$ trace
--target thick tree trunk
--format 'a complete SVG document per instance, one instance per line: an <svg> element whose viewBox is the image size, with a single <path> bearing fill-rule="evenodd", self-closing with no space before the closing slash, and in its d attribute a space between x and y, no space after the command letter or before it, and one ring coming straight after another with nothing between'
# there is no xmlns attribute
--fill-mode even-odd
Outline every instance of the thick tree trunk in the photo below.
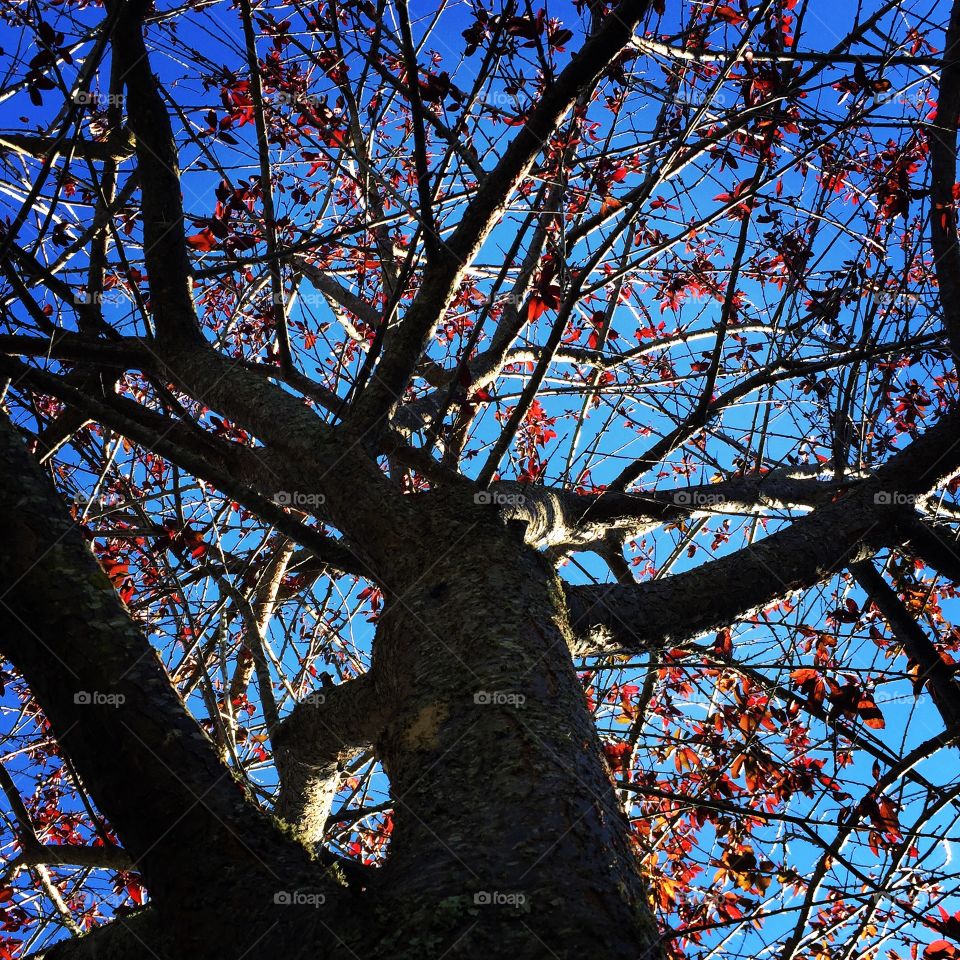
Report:
<svg viewBox="0 0 960 960"><path fill-rule="evenodd" d="M373 672L393 715L376 747L390 779L396 810L390 852L379 888L375 955L398 957L574 957L637 958L659 954L658 940L626 824L569 653L570 631L561 585L550 565L484 507L467 521L452 521L448 535L438 539L418 575L387 604L377 633Z"/></svg>

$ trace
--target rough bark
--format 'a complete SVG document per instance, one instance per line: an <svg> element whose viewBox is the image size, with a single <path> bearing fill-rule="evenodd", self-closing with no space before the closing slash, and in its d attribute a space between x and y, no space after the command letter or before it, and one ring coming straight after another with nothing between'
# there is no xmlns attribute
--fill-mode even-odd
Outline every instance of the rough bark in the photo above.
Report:
<svg viewBox="0 0 960 960"><path fill-rule="evenodd" d="M561 585L547 560L522 543L516 530L487 506L435 508L453 542L469 533L471 548L486 559L481 566L465 562L458 554L428 566L401 587L384 611L377 633L373 670L391 712L376 747L391 781L396 810L390 857L384 869L377 911L389 933L372 944L375 956L647 957L659 954L659 944L624 820L568 650L571 637Z"/></svg>
<svg viewBox="0 0 960 960"><path fill-rule="evenodd" d="M478 497L499 506L504 515L526 523L525 539L530 545L543 548L590 550L601 548L609 536L636 537L659 525L705 515L756 515L776 510L806 509L822 504L845 490L843 485L812 478L796 478L768 473L736 478L716 484L705 484L666 490L584 494L542 486L499 481Z"/></svg>
<svg viewBox="0 0 960 960"><path fill-rule="evenodd" d="M322 688L301 701L283 722L273 737L281 786L275 814L292 825L306 842L315 843L321 840L345 764L359 749L372 745L384 724L385 708L372 676L365 675L346 683Z"/></svg>
<svg viewBox="0 0 960 960"><path fill-rule="evenodd" d="M932 210L930 220L930 234L943 314L943 323L948 335L955 362L960 364L960 248L958 244L954 188L956 179L958 114L960 110L960 2L952 5L942 61L936 123L931 128L930 145Z"/></svg>
<svg viewBox="0 0 960 960"><path fill-rule="evenodd" d="M917 519L910 524L908 547L929 566L954 582L960 582L960 545L958 545L955 532L944 524Z"/></svg>
<svg viewBox="0 0 960 960"><path fill-rule="evenodd" d="M7 590L0 605L0 650L27 680L62 745L149 887L153 906L92 935L42 952L44 960L241 957L257 951L271 957L555 957L654 958L662 952L632 842L570 654L607 654L685 642L872 556L881 547L907 542L951 577L958 568L950 546L890 493L921 498L960 466L953 441L960 419L952 414L867 480L844 486L783 476L734 477L720 485L654 493L607 492L596 497L499 483L481 492L459 475L422 495L404 496L377 464L399 401L422 364L424 348L466 271L560 121L628 43L649 5L647 0L625 0L549 87L490 175L482 179L449 241L433 249L418 292L398 324L301 260L298 268L334 301L386 332L370 351L373 375L337 428L278 383L294 376L304 396L340 412L342 399L292 370L267 371L230 360L204 341L194 309L174 133L150 67L141 24L145 3L124 6L115 40L136 148L155 340L110 342L67 333L1 339L0 351L89 362L110 370L143 367L252 433L265 447L229 451L199 430L127 400L4 360L6 370L73 402L71 425L94 417L252 504L261 517L326 560L381 582L389 599L377 627L371 673L338 687L319 690L276 727L274 741L281 788L276 812L295 829L285 832L237 789L44 479L11 428L0 430L6 481L0 488L0 554ZM726 559L666 580L636 585L621 566L615 586L564 588L542 549L599 549L651 526L708 512L744 513L814 507L813 515ZM320 840L345 759L372 745L390 779L396 819L385 868L344 874L303 847ZM944 131L934 148L934 199L945 212L933 229L947 324L955 348L958 341L956 229L945 211L954 179L958 16L953 14L941 99ZM325 543L266 502L280 488L322 495L315 513L349 539ZM874 581L885 614L918 650L921 638ZM663 454L708 421L706 400L699 418L653 450ZM416 457L442 475L429 450L405 447L397 457ZM429 424L439 395L428 397L417 425ZM492 370L507 356L508 338L496 341ZM925 663L949 687L928 645ZM263 691L270 688L269 664L261 662Z"/></svg>

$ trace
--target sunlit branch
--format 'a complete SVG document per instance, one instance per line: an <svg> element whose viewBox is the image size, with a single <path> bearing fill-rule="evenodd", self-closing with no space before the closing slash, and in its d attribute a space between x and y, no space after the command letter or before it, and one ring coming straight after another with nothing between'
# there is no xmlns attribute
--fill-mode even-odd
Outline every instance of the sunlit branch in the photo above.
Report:
<svg viewBox="0 0 960 960"><path fill-rule="evenodd" d="M367 674L339 685L321 687L299 703L277 728L273 737L281 780L281 787L275 810L277 816L292 824L306 843L321 841L344 766L356 752L373 743L385 722L385 703L373 677Z"/></svg>

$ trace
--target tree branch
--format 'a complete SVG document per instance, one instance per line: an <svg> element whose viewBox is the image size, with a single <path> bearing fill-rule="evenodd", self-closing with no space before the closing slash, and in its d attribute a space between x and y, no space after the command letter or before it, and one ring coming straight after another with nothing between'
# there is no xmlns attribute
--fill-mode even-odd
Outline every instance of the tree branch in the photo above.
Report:
<svg viewBox="0 0 960 960"><path fill-rule="evenodd" d="M253 874L261 863L252 848L272 841L282 851L282 839L236 789L229 771L218 763L211 743L186 710L156 654L127 613L49 483L25 449L13 428L5 421L0 424L0 460L4 483L0 484L0 556L4 592L0 601L0 650L21 672L100 809L106 814L159 904L181 911L183 897L196 897L201 889L221 890L225 874L242 861Z"/></svg>
<svg viewBox="0 0 960 960"><path fill-rule="evenodd" d="M590 550L603 544L607 536L614 533L621 539L638 536L655 527L693 517L729 514L757 516L776 510L790 510L815 507L846 490L846 486L813 478L793 478L772 472L745 477L736 477L714 484L695 485L685 488L624 493L608 491L597 494L579 494L572 491L506 481L495 482L483 496L490 502L502 506L504 515L527 523L526 542L537 547Z"/></svg>
<svg viewBox="0 0 960 960"><path fill-rule="evenodd" d="M911 499L921 499L960 468L960 448L955 439L960 423L960 414L952 412L877 470L876 475L837 500L794 522L791 526L730 555L672 577L630 586L616 584L567 587L572 623L581 638L574 651L580 656L630 652L686 643L707 632L740 620L778 599L815 584L844 567L870 558L881 548L907 540L914 508L903 505Z"/></svg>
<svg viewBox="0 0 960 960"><path fill-rule="evenodd" d="M177 151L169 116L152 72L141 25L147 6L144 0L134 0L123 7L117 21L112 47L119 64L121 81L126 85L129 125L135 137L143 223L143 247L150 284L152 310L158 339L202 342L192 300L192 272L185 242L184 222ZM120 0L112 0L113 9Z"/></svg>
<svg viewBox="0 0 960 960"><path fill-rule="evenodd" d="M386 721L385 706L372 675L365 674L339 685L325 687L309 695L279 725L273 738L281 784L275 814L293 825L305 842L314 843L321 841L344 766L357 751L373 743Z"/></svg>
<svg viewBox="0 0 960 960"><path fill-rule="evenodd" d="M927 565L952 581L960 584L960 545L957 541L956 533L947 525L917 517L911 523L908 529L909 537L907 547L917 554Z"/></svg>
<svg viewBox="0 0 960 960"><path fill-rule="evenodd" d="M274 333L281 369L289 375L295 371L291 355L281 265L276 253L277 249L276 217L273 197L272 172L267 126L265 117L260 67L258 60L250 0L240 0L240 7L249 74L260 167L260 188L262 200L264 229L271 286L271 300L273 309Z"/></svg>
<svg viewBox="0 0 960 960"><path fill-rule="evenodd" d="M134 153L134 140L129 130L123 130L102 141L95 141L78 139L61 141L56 138L35 136L18 133L10 133L0 134L0 147L5 147L25 155L43 158L52 150L57 154L66 155L91 161L104 161L125 159Z"/></svg>
<svg viewBox="0 0 960 960"><path fill-rule="evenodd" d="M369 326L374 327L381 321L381 315L377 309L305 258L298 256L290 257L292 265L305 276L315 288L335 302L338 306L346 309L358 317ZM359 341L364 339L352 324L348 327L345 323L345 317L340 320L350 338Z"/></svg>
<svg viewBox="0 0 960 960"><path fill-rule="evenodd" d="M177 960L177 954L170 939L169 927L159 921L155 907L148 907L125 916L116 918L110 922L93 930L81 937L64 940L30 955L25 960Z"/></svg>
<svg viewBox="0 0 960 960"><path fill-rule="evenodd" d="M590 85L630 41L632 34L649 7L649 0L622 0L547 90L497 164L470 201L451 237L440 245L441 255L425 272L420 289L393 336L385 339L384 353L368 386L357 400L349 419L354 429L361 433L384 424L399 401L428 339L453 298L466 268L472 263L512 195L563 116L571 109L582 90Z"/></svg>
<svg viewBox="0 0 960 960"><path fill-rule="evenodd" d="M956 732L960 726L960 691L952 669L941 657L936 647L916 620L906 608L897 593L868 560L852 565L851 570L860 585L880 611L908 658L918 667L917 684L928 687L932 700L943 719L947 732Z"/></svg>
<svg viewBox="0 0 960 960"><path fill-rule="evenodd" d="M407 93L411 108L418 195L424 242L428 262L437 258L441 242L434 213L427 154L427 147L424 116L425 110L420 93L419 67L412 35L409 12L406 0L399 0L397 6L406 71Z"/></svg>
<svg viewBox="0 0 960 960"><path fill-rule="evenodd" d="M945 328L949 336L955 364L960 364L960 251L957 234L956 199L953 192L956 176L957 154L957 125L960 112L960 2L956 0L952 5L943 54L936 119L936 123L931 125L929 135L931 166L931 210L930 219L931 241Z"/></svg>
<svg viewBox="0 0 960 960"><path fill-rule="evenodd" d="M934 56L911 55L857 54L841 54L830 51L777 51L773 54L750 50L750 60L755 63L807 63L833 65L846 64L853 66L861 64L885 67L896 66L940 67L941 59ZM676 59L699 63L724 63L745 60L744 55L738 51L724 51L689 49L672 45L646 37L636 37L632 44L645 53L661 55Z"/></svg>

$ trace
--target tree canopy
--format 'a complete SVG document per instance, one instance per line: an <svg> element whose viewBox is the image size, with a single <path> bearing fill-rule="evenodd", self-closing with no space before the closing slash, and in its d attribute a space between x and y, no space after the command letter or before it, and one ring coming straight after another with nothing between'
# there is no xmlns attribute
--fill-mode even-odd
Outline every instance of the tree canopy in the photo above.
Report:
<svg viewBox="0 0 960 960"><path fill-rule="evenodd" d="M1 8L0 355L4 407L0 566L2 685L0 957L69 960L99 941L126 956L219 955L200 935L209 915L243 916L251 900L303 908L324 956L481 956L477 930L526 927L542 940L564 895L560 874L581 864L596 918L647 917L623 939L678 960L723 956L812 960L960 960L960 908L951 846L959 837L960 500L960 251L957 244L960 3L662 0L426 4L421 0L12 1ZM276 937L274 914L217 934L225 958ZM508 862L517 850L509 890L468 864ZM197 935L161 929L171 916L197 920ZM337 926L348 915L375 917L359 932Z"/></svg>

